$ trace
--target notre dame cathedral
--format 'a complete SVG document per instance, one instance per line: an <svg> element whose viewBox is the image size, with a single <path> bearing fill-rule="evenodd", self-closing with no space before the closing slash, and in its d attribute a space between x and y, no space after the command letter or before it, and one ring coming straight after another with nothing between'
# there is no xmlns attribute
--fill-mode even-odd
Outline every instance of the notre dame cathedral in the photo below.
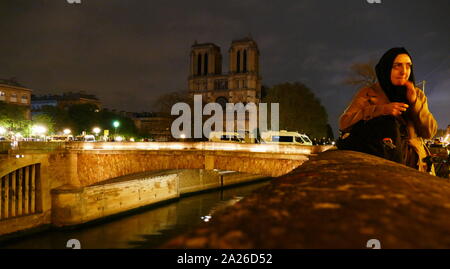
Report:
<svg viewBox="0 0 450 269"><path fill-rule="evenodd" d="M259 51L255 41L248 37L246 38L232 41L229 51L229 69L228 74L222 74L222 56L220 47L212 43L197 44L197 42L192 45L190 57L190 75L188 79L188 88L191 96L201 94L203 102L215 102L221 104L224 108L226 103L237 103L241 102L245 104L251 102L257 104L260 102L261 90L261 78L259 74Z"/></svg>

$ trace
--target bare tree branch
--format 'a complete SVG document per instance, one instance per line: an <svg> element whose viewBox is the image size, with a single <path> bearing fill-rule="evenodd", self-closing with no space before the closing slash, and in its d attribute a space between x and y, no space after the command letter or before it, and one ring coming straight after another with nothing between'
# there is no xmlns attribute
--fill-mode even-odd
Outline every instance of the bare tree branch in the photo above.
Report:
<svg viewBox="0 0 450 269"><path fill-rule="evenodd" d="M376 60L372 59L367 62L363 63L355 63L350 66L351 73L345 80L344 78L343 84L348 85L354 86L363 87L369 86L376 83L377 79L375 71Z"/></svg>

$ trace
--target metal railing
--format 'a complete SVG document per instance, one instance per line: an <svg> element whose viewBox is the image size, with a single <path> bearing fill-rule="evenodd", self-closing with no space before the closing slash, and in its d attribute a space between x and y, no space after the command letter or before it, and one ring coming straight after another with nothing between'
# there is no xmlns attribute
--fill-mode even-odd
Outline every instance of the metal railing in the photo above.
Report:
<svg viewBox="0 0 450 269"><path fill-rule="evenodd" d="M33 164L16 170L0 178L0 220L37 213L41 210L40 205L40 164Z"/></svg>

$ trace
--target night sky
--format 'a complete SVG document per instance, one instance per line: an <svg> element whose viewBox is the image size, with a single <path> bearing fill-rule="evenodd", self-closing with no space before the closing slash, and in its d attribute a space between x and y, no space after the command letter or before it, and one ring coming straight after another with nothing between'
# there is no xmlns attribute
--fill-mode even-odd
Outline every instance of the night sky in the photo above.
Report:
<svg viewBox="0 0 450 269"><path fill-rule="evenodd" d="M336 133L338 119L357 89L342 84L352 63L374 59L378 60L385 51L392 47L403 46L409 50L413 58L416 81L427 80L426 93L431 111L437 119L440 128L445 128L450 122L450 0L381 0L382 4L370 4L365 0L315 0L269 1L255 0L221 1L86 0L80 4L70 4L65 0L0 0L0 78L16 77L18 81L38 94L83 90L97 95L107 108L136 112L152 111L152 104L158 95L168 92L187 89L187 83L190 49L195 40L201 43L212 42L221 47L224 63L223 70L228 72L228 50L232 40L250 35L258 44L260 51L260 65L263 85L271 86L278 83L300 81L310 87L327 109L330 123Z"/></svg>

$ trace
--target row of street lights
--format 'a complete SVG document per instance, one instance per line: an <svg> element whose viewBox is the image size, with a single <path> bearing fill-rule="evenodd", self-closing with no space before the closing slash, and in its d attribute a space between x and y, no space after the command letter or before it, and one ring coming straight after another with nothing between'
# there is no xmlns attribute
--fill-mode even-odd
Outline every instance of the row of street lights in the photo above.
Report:
<svg viewBox="0 0 450 269"><path fill-rule="evenodd" d="M45 136L48 131L46 127L42 125L33 125L31 128L31 135L34 136ZM19 138L23 137L20 133L16 133L10 132L4 127L0 125L0 136L10 135L10 136L15 138ZM114 128L114 135L115 137L117 133L117 129L120 125L120 122L116 120L112 124ZM92 130L96 137L98 137L98 136L102 130L98 127L94 127ZM67 136L71 135L72 131L67 128L63 130L63 134ZM118 136L119 140L122 140L122 138Z"/></svg>
<svg viewBox="0 0 450 269"><path fill-rule="evenodd" d="M46 134L47 130L47 128L41 125L33 125L31 128L31 135L36 136L42 136ZM5 128L6 127L0 126L0 136L5 136L5 135L13 137L16 139L24 137L23 136L20 132L13 133L15 132L9 131Z"/></svg>

